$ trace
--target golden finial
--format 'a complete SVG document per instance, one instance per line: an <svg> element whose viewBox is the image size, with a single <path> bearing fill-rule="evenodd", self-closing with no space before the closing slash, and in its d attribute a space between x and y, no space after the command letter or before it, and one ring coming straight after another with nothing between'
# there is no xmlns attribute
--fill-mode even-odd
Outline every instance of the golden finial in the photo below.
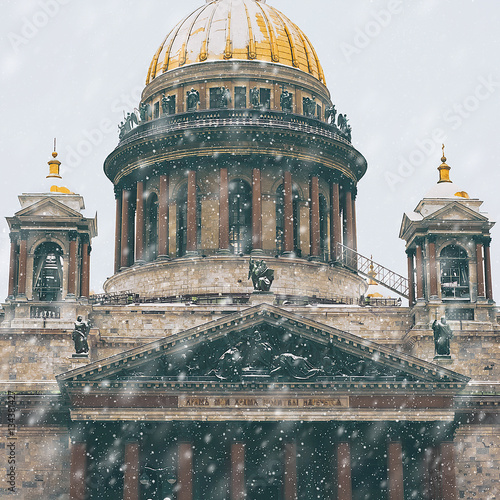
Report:
<svg viewBox="0 0 500 500"><path fill-rule="evenodd" d="M369 276L368 283L370 285L377 285L377 284L374 280L377 274L374 270L373 260L373 256L371 254L370 260L371 262L370 267L370 271L366 274Z"/></svg>
<svg viewBox="0 0 500 500"><path fill-rule="evenodd" d="M54 150L52 154L53 160L52 160L48 162L49 168L49 175L46 176L46 178L57 178L61 179L60 173L59 171L61 163L60 161L56 160L58 154L56 151L56 140L54 137Z"/></svg>
<svg viewBox="0 0 500 500"><path fill-rule="evenodd" d="M450 177L449 175L450 167L445 163L447 159L445 156L444 149L445 149L445 145L443 143L442 148L443 154L441 159L442 163L438 168L439 174L440 172L440 177L438 183L448 182L451 183Z"/></svg>
<svg viewBox="0 0 500 500"><path fill-rule="evenodd" d="M56 151L56 139L54 139L54 150L52 154L53 159L48 162L49 168L49 175L46 176L46 178L53 178L62 179L62 176L60 174L60 168L61 162L56 159L58 155ZM66 187L61 187L54 185L50 187L50 192L54 193L69 194L75 194Z"/></svg>

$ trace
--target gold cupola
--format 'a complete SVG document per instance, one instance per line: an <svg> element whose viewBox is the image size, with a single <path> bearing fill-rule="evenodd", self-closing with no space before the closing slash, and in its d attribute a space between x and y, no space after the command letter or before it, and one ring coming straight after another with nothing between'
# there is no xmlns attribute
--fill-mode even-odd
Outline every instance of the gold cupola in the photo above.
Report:
<svg viewBox="0 0 500 500"><path fill-rule="evenodd" d="M245 60L275 63L299 69L311 75L325 84L324 73L315 50L306 36L296 25L280 12L262 0L206 0L205 4L201 6L177 25L167 36L158 49L149 68L146 84L150 84L154 79L171 70L191 64L227 60Z"/></svg>
<svg viewBox="0 0 500 500"><path fill-rule="evenodd" d="M54 150L52 154L52 160L48 161L49 169L49 174L45 177L48 179L62 179L62 176L60 174L60 168L61 162L57 158L58 154L56 151L56 141L54 138ZM65 194L75 194L66 187L60 187L53 184L50 188L50 192L54 193Z"/></svg>

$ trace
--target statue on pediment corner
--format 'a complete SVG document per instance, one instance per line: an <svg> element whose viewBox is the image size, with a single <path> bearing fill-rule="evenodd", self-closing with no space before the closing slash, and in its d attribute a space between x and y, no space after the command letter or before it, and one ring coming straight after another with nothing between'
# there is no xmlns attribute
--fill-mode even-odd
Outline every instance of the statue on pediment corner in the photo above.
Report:
<svg viewBox="0 0 500 500"><path fill-rule="evenodd" d="M445 315L438 321L436 318L432 324L432 328L434 335L435 350L436 356L444 356L449 357L451 353L450 342L453 336L453 333L449 325L446 321Z"/></svg>
<svg viewBox="0 0 500 500"><path fill-rule="evenodd" d="M82 316L78 316L76 321L74 324L74 329L72 333L72 338L74 342L76 354L88 354L89 350L88 339L87 341L90 330L90 326L88 322L84 321Z"/></svg>

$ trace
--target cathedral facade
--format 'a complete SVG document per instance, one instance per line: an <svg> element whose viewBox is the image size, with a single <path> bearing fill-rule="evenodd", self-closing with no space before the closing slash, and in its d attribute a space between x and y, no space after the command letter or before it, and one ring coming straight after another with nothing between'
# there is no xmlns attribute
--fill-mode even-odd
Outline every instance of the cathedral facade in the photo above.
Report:
<svg viewBox="0 0 500 500"><path fill-rule="evenodd" d="M264 0L208 0L170 31L152 58L140 104L120 124L119 144L104 161L104 172L114 188L116 212L114 271L100 295L90 295L89 284L92 239L97 236L97 220L83 217L84 199L65 188L20 196L21 209L7 219L11 237L9 292L1 311L0 344L4 353L1 396L6 468L0 493L22 499L230 500L406 500L491 499L500 496L499 325L491 278L490 230L495 223L481 210L482 202L453 184L444 151L436 182L414 210L404 214L399 237L405 241L408 276L403 277L357 252L356 190L367 169L367 160L351 144L352 131L345 111L335 109L316 50L298 26ZM387 299L369 291L377 283L401 297ZM59 163L54 152L48 177L59 178Z"/></svg>

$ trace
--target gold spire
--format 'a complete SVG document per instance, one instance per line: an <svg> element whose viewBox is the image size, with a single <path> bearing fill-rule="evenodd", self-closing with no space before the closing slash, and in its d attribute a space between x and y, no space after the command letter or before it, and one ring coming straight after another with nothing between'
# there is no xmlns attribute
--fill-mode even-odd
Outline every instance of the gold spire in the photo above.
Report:
<svg viewBox="0 0 500 500"><path fill-rule="evenodd" d="M443 143L442 148L443 154L441 159L442 163L438 168L440 174L440 178L438 182L439 183L447 182L450 183L452 182L449 175L450 167L445 163L447 159L444 153L445 146Z"/></svg>

